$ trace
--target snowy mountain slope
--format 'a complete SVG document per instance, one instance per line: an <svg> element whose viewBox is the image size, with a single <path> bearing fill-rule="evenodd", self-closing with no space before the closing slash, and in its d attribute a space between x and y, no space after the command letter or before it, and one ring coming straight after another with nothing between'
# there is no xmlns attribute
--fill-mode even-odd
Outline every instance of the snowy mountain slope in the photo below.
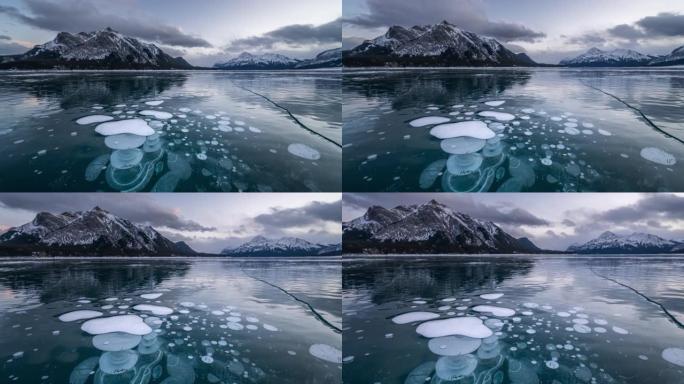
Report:
<svg viewBox="0 0 684 384"><path fill-rule="evenodd" d="M342 53L341 48L336 48L320 52L315 58L307 60L303 60L295 65L295 68L300 69L325 68L342 67Z"/></svg>
<svg viewBox="0 0 684 384"><path fill-rule="evenodd" d="M262 236L257 236L236 248L226 248L220 253L224 255L243 257L288 256L306 256L323 255L339 253L335 251L336 245L324 245L311 243L302 239L291 237L285 237L278 239L269 239Z"/></svg>
<svg viewBox="0 0 684 384"><path fill-rule="evenodd" d="M657 66L682 65L684 65L684 46L681 46L672 51L670 54L654 58L648 65Z"/></svg>
<svg viewBox="0 0 684 384"><path fill-rule="evenodd" d="M0 68L39 69L64 68L71 69L189 69L193 67L181 57L174 58L165 53L155 45L143 42L115 31L109 28L100 31L75 33L61 32L52 41L36 46L22 55L5 56L0 58Z"/></svg>
<svg viewBox="0 0 684 384"><path fill-rule="evenodd" d="M645 55L632 50L622 49L617 49L610 51L604 51L594 47L590 49L586 52L574 58L563 59L559 64L565 66L613 67L614 66L639 66L646 65L653 60L652 56Z"/></svg>
<svg viewBox="0 0 684 384"><path fill-rule="evenodd" d="M566 251L573 253L606 254L620 254L625 253L629 254L666 253L674 252L683 244L678 242L664 239L654 235L642 233L633 233L629 235L618 235L607 230L598 237L583 244L579 244L571 245Z"/></svg>
<svg viewBox="0 0 684 384"><path fill-rule="evenodd" d="M160 234L152 227L139 225L114 215L98 207L87 211L73 212L65 212L57 215L45 212L38 213L32 222L11 229L0 236L0 254L23 255L35 252L54 256L107 255L126 255L143 256L158 255L162 256L175 255L191 255L196 253L183 242L176 244Z"/></svg>
<svg viewBox="0 0 684 384"><path fill-rule="evenodd" d="M371 206L363 216L343 224L343 245L345 253L521 253L534 251L534 245L527 239L519 240L509 235L494 223L475 219L465 214L454 211L446 206L433 200L422 205L400 206L390 209L377 206Z"/></svg>
<svg viewBox="0 0 684 384"><path fill-rule="evenodd" d="M360 45L345 53L343 59L345 66L527 66L535 64L526 56L519 56L506 48L494 38L479 35L461 29L447 21L434 25L414 26L410 28L406 28L399 26L393 26L383 35L371 40L367 40Z"/></svg>
<svg viewBox="0 0 684 384"><path fill-rule="evenodd" d="M299 61L299 60L278 54L269 53L258 55L254 55L247 52L243 52L238 56L225 62L215 64L213 68L222 69L238 70L243 69L284 69L293 68Z"/></svg>

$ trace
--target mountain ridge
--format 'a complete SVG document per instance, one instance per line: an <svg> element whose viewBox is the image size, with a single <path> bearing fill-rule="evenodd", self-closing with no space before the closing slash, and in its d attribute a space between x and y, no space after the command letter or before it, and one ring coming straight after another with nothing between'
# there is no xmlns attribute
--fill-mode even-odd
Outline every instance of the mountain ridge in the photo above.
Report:
<svg viewBox="0 0 684 384"><path fill-rule="evenodd" d="M271 239L258 235L237 247L233 248L226 248L221 251L221 255L237 257L267 257L290 256L320 256L337 255L341 254L341 246L337 244L320 244L314 243L295 237L283 237L276 239Z"/></svg>
<svg viewBox="0 0 684 384"><path fill-rule="evenodd" d="M606 51L593 47L576 57L563 59L559 63L560 66L576 67L621 67L644 66L665 66L680 65L684 64L684 46L680 46L668 54L658 56L648 55L629 49L614 49L610 51Z"/></svg>
<svg viewBox="0 0 684 384"><path fill-rule="evenodd" d="M637 232L627 235L618 235L610 231L606 231L597 237L582 244L574 244L568 247L566 252L584 254L648 254L671 253L681 252L684 243L672 240L668 240L658 236L650 234Z"/></svg>
<svg viewBox="0 0 684 384"><path fill-rule="evenodd" d="M315 58L302 60L288 57L283 55L271 53L266 53L257 55L247 52L243 52L237 56L226 61L214 64L213 69L236 70L271 70L294 69L306 69L329 68L338 67L342 65L342 59L341 48L334 48L318 53Z"/></svg>

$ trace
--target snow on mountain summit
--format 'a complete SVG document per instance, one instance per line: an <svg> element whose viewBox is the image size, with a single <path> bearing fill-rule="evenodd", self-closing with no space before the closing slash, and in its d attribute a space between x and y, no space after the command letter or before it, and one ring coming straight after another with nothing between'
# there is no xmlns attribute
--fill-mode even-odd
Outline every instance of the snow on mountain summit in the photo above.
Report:
<svg viewBox="0 0 684 384"><path fill-rule="evenodd" d="M648 64L654 57L642 54L633 50L625 49L615 49L610 51L606 51L593 47L586 52L574 58L568 58L563 60L558 64L568 66L635 66Z"/></svg>
<svg viewBox="0 0 684 384"><path fill-rule="evenodd" d="M312 243L302 239L293 237L284 237L276 239L271 239L258 235L241 245L235 248L226 248L220 254L235 256L310 256L326 254L330 252L335 253L336 245L325 245Z"/></svg>
<svg viewBox="0 0 684 384"><path fill-rule="evenodd" d="M268 53L256 55L246 52L244 52L239 55L225 62L215 64L214 67L221 69L279 69L290 68L299 62L299 60L278 54Z"/></svg>
<svg viewBox="0 0 684 384"><path fill-rule="evenodd" d="M637 232L627 235L618 235L610 231L606 231L596 238L589 241L583 244L575 244L570 246L567 251L575 253L611 253L615 254L624 253L665 253L670 252L681 243L671 240L667 240L655 235Z"/></svg>

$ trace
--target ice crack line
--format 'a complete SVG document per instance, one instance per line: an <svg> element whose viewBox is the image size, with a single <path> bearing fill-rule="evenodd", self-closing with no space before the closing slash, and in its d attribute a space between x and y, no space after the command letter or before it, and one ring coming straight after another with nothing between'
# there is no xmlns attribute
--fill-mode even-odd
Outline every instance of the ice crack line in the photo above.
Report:
<svg viewBox="0 0 684 384"><path fill-rule="evenodd" d="M264 99L272 104L276 107L286 112L290 117L296 123L303 128L312 133L335 145L340 148L343 146L332 139L325 136L308 127L304 124L297 118L285 107L277 103L268 97L262 94L240 85L233 83L234 85L239 88L251 93Z"/></svg>
<svg viewBox="0 0 684 384"><path fill-rule="evenodd" d="M244 274L250 278L268 285L279 290L292 298L297 301L305 305L313 313L315 318L316 318L325 325L337 333L342 333L342 330L338 327L331 323L316 310L311 304L306 301L299 298L285 289L281 287L266 280L253 276L249 274L243 269L241 269Z"/></svg>
<svg viewBox="0 0 684 384"><path fill-rule="evenodd" d="M638 290L630 286L619 281L606 276L601 274L597 272L592 268L590 268L591 272L597 276L604 279L612 282L630 290L643 298L647 301L657 306L664 312L666 316L680 328L684 329L684 324L677 319L664 305L642 293Z"/></svg>
<svg viewBox="0 0 684 384"><path fill-rule="evenodd" d="M667 132L658 126L650 119L638 108L628 103L617 96L587 83L583 81L579 81L586 86L604 94L613 98L627 107L637 112L647 123L649 125L656 130L677 141L684 144L684 140L681 139Z"/></svg>

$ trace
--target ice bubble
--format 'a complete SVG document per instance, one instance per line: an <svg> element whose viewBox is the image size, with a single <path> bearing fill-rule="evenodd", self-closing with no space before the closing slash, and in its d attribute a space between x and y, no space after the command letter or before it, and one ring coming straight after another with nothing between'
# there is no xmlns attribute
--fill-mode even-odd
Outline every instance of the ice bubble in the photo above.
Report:
<svg viewBox="0 0 684 384"><path fill-rule="evenodd" d="M450 119L445 117L429 116L425 117L424 117L413 120L408 124L412 126L413 127L422 127L428 125L432 125L445 123L449 121L450 121Z"/></svg>
<svg viewBox="0 0 684 384"><path fill-rule="evenodd" d="M437 362L435 368L436 375L443 380L452 381L456 381L462 378L473 374L477 366L478 362L477 358L470 354L457 356L449 356L441 357Z"/></svg>
<svg viewBox="0 0 684 384"><path fill-rule="evenodd" d="M138 304L132 308L139 311L150 312L158 316L164 316L169 315L174 312L172 309L167 307L154 305L144 304Z"/></svg>
<svg viewBox="0 0 684 384"><path fill-rule="evenodd" d="M178 111L185 113L191 112L191 109L186 107L182 107L178 109L180 110Z"/></svg>
<svg viewBox="0 0 684 384"><path fill-rule="evenodd" d="M605 333L607 332L606 328L602 327L595 327L594 330L596 333Z"/></svg>
<svg viewBox="0 0 684 384"><path fill-rule="evenodd" d="M447 163L447 170L452 174L458 176L462 176L470 174L474 172L479 169L482 164L483 160L483 156L478 153L473 153L469 154L457 155L452 155L448 158Z"/></svg>
<svg viewBox="0 0 684 384"><path fill-rule="evenodd" d="M562 317L569 317L571 316L570 313L562 311L557 313L557 316Z"/></svg>
<svg viewBox="0 0 684 384"><path fill-rule="evenodd" d="M671 347L663 350L661 354L662 358L667 361L673 364L684 367L684 349L675 347Z"/></svg>
<svg viewBox="0 0 684 384"><path fill-rule="evenodd" d="M148 116L152 116L156 119L163 120L167 120L172 118L173 116L171 113L167 112L152 110L144 110L139 112L140 115Z"/></svg>
<svg viewBox="0 0 684 384"><path fill-rule="evenodd" d="M485 300L496 300L504 296L504 294L502 293L490 293L488 294L481 294L480 297L481 298Z"/></svg>
<svg viewBox="0 0 684 384"><path fill-rule="evenodd" d="M570 127L566 127L564 131L568 134L571 135L577 135L581 132L578 129Z"/></svg>
<svg viewBox="0 0 684 384"><path fill-rule="evenodd" d="M501 347L498 340L498 336L492 334L492 336L482 339L482 345L478 348L477 353L477 357L482 360L491 359L496 357L500 355L501 351Z"/></svg>
<svg viewBox="0 0 684 384"><path fill-rule="evenodd" d="M113 352L106 352L99 358L99 368L105 373L114 375L123 373L132 369L138 361L138 354L131 350L123 350L125 351Z"/></svg>
<svg viewBox="0 0 684 384"><path fill-rule="evenodd" d="M574 330L579 333L590 333L592 329L588 326L583 324L574 324L573 327Z"/></svg>
<svg viewBox="0 0 684 384"><path fill-rule="evenodd" d="M110 122L106 122L98 125L95 129L96 132L102 135L107 136L127 133L142 136L149 136L155 133L154 129L150 127L146 121L141 119L126 119Z"/></svg>
<svg viewBox="0 0 684 384"><path fill-rule="evenodd" d="M440 317L440 315L436 313L428 312L423 312L417 311L419 312L412 312L406 313L393 317L392 320L395 324L404 324L423 321L430 320Z"/></svg>
<svg viewBox="0 0 684 384"><path fill-rule="evenodd" d="M207 364L212 364L214 361L213 357L212 357L208 355L203 355L205 356L201 356L200 359L201 361Z"/></svg>
<svg viewBox="0 0 684 384"><path fill-rule="evenodd" d="M142 339L140 335L136 335L120 332L113 332L111 333L100 334L93 337L92 342L94 347L102 351L121 351L134 348L139 344Z"/></svg>
<svg viewBox="0 0 684 384"><path fill-rule="evenodd" d="M74 311L63 314L58 317L59 320L63 322L70 322L80 320L90 319L104 315L102 312L91 310L77 310L79 311Z"/></svg>
<svg viewBox="0 0 684 384"><path fill-rule="evenodd" d="M242 324L235 322L228 322L227 327L232 330L239 331L244 329L244 327Z"/></svg>
<svg viewBox="0 0 684 384"><path fill-rule="evenodd" d="M600 129L598 129L598 133L604 136L612 136L612 133L606 130Z"/></svg>
<svg viewBox="0 0 684 384"><path fill-rule="evenodd" d="M162 104L165 101L161 100L155 100L153 101L148 101L144 103L147 105L154 106L158 106Z"/></svg>
<svg viewBox="0 0 684 384"><path fill-rule="evenodd" d="M249 330L257 330L258 328L257 326L252 324L248 324L247 326L246 324L246 328Z"/></svg>
<svg viewBox="0 0 684 384"><path fill-rule="evenodd" d="M421 173L419 177L419 187L422 189L427 189L431 187L443 171L446 165L447 159L441 159L433 162L428 165Z"/></svg>
<svg viewBox="0 0 684 384"><path fill-rule="evenodd" d="M144 299L150 300L154 300L162 296L164 294L162 293L148 293L146 294L141 294L140 297Z"/></svg>
<svg viewBox="0 0 684 384"><path fill-rule="evenodd" d="M544 158L540 160L541 164L548 166L552 165L552 160L549 158Z"/></svg>
<svg viewBox="0 0 684 384"><path fill-rule="evenodd" d="M527 308L534 309L539 307L539 304L531 302L527 302L522 305Z"/></svg>
<svg viewBox="0 0 684 384"><path fill-rule="evenodd" d="M146 324L145 324L142 318L136 315L121 315L109 317L89 320L82 324L81 328L83 331L93 335L115 332L122 332L137 335L144 335L149 333L153 330Z"/></svg>
<svg viewBox="0 0 684 384"><path fill-rule="evenodd" d="M288 145L288 152L296 156L309 160L317 160L321 158L320 152L304 144L300 143L295 143Z"/></svg>
<svg viewBox="0 0 684 384"><path fill-rule="evenodd" d="M116 150L137 148L143 145L146 140L145 136L141 136L133 134L123 133L125 134L120 134L108 136L105 139L105 144L108 148Z"/></svg>
<svg viewBox="0 0 684 384"><path fill-rule="evenodd" d="M278 328L272 325L264 323L262 326L264 329L269 331L274 332L278 331Z"/></svg>
<svg viewBox="0 0 684 384"><path fill-rule="evenodd" d="M424 384L430 380L430 377L435 367L435 362L426 362L421 364L412 370L407 376L403 384Z"/></svg>
<svg viewBox="0 0 684 384"><path fill-rule="evenodd" d="M440 146L443 151L450 154L466 154L473 153L478 151L484 147L486 142L485 140L464 136L466 137L458 137L446 139L441 141Z"/></svg>
<svg viewBox="0 0 684 384"><path fill-rule="evenodd" d="M557 361L553 360L548 360L550 361L546 361L545 364L549 369L555 369L559 368L559 364Z"/></svg>
<svg viewBox="0 0 684 384"><path fill-rule="evenodd" d="M493 330L498 331L504 326L504 322L499 319L493 318L491 318L484 321L484 325Z"/></svg>
<svg viewBox="0 0 684 384"><path fill-rule="evenodd" d="M483 338L491 336L493 333L489 328L484 325L481 319L474 317L456 317L451 319L435 320L429 321L421 324L417 327L416 332L421 335L428 338L432 338L453 335L459 335L477 338Z"/></svg>
<svg viewBox="0 0 684 384"><path fill-rule="evenodd" d="M482 342L479 338L474 338L458 335L449 336L434 338L428 341L428 347L432 353L442 356L455 356L469 354L477 350L480 346Z"/></svg>
<svg viewBox="0 0 684 384"><path fill-rule="evenodd" d="M593 131L592 130L584 129L586 130L582 130L582 133L586 135L593 135Z"/></svg>
<svg viewBox="0 0 684 384"><path fill-rule="evenodd" d="M483 103L489 106L496 107L503 105L506 102L504 101L486 101L488 102L485 102Z"/></svg>
<svg viewBox="0 0 684 384"><path fill-rule="evenodd" d="M472 308L473 311L484 313L490 313L498 317L509 317L515 315L515 310L507 308L494 306L484 305L479 305Z"/></svg>
<svg viewBox="0 0 684 384"><path fill-rule="evenodd" d="M429 131L431 135L439 139L446 139L465 136L484 140L493 138L495 134L483 121L472 120L474 121L468 121L453 123L442 124L434 127Z"/></svg>
<svg viewBox="0 0 684 384"><path fill-rule="evenodd" d="M535 110L531 108L525 108L521 109L522 112L527 114L531 114L535 112Z"/></svg>
<svg viewBox="0 0 684 384"><path fill-rule="evenodd" d="M672 165L676 164L676 160L673 155L658 148L652 147L647 147L642 149L640 153L641 157L652 162L663 165Z"/></svg>
<svg viewBox="0 0 684 384"><path fill-rule="evenodd" d="M116 169L128 169L133 167L139 164L142 160L143 156L143 153L140 149L134 148L132 149L115 150L110 156L110 162L112 167Z"/></svg>
<svg viewBox="0 0 684 384"><path fill-rule="evenodd" d="M99 357L91 357L84 360L77 365L72 371L69 378L69 384L84 384L89 380L90 376L95 370L98 363Z"/></svg>
<svg viewBox="0 0 684 384"><path fill-rule="evenodd" d="M614 326L613 325L612 329L614 332L620 334L625 335L629 333L626 329L620 327Z"/></svg>
<svg viewBox="0 0 684 384"><path fill-rule="evenodd" d="M603 319L594 319L594 322L599 325L607 325L607 321Z"/></svg>
<svg viewBox="0 0 684 384"><path fill-rule="evenodd" d="M510 121L515 119L515 116L509 113L490 111L483 111L478 113L479 116L489 118L493 118L499 121Z"/></svg>
<svg viewBox="0 0 684 384"><path fill-rule="evenodd" d="M89 115L91 116L87 116L77 119L76 122L77 124L82 125L86 125L96 123L100 123L110 121L114 119L114 117L105 115Z"/></svg>
<svg viewBox="0 0 684 384"><path fill-rule="evenodd" d="M342 363L342 351L332 346L325 344L314 344L309 347L309 353L313 356L319 359L333 363L340 364Z"/></svg>
<svg viewBox="0 0 684 384"><path fill-rule="evenodd" d="M571 122L567 122L563 124L566 128L574 128L578 127L578 124Z"/></svg>

